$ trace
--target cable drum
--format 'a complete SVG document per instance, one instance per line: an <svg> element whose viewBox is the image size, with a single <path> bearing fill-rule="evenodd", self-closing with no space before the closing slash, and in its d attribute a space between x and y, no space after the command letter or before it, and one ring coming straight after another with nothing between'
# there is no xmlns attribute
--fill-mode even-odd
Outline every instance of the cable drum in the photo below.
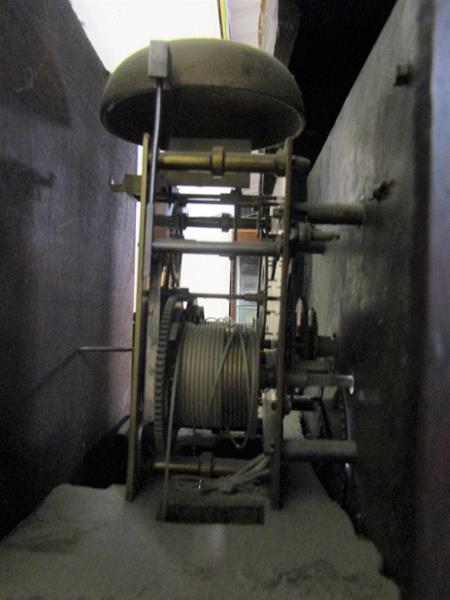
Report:
<svg viewBox="0 0 450 600"><path fill-rule="evenodd" d="M259 339L257 330L247 326L220 322L205 322L198 324L186 323L180 345L180 370L177 385L177 392L175 420L178 427L186 427L230 431L246 431L245 441L256 434L256 424L259 395Z"/></svg>

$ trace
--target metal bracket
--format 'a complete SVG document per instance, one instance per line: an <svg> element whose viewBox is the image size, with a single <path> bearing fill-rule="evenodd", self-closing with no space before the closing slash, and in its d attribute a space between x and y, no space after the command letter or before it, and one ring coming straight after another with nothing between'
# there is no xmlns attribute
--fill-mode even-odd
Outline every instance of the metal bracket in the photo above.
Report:
<svg viewBox="0 0 450 600"><path fill-rule="evenodd" d="M158 40L152 40L149 45L148 68L148 74L150 78L166 79L169 76L170 58L169 46L167 42Z"/></svg>
<svg viewBox="0 0 450 600"><path fill-rule="evenodd" d="M112 192L124 192L131 196L138 198L140 197L141 187L141 176L133 174L125 174L122 182L118 183L113 180L110 181L110 188Z"/></svg>

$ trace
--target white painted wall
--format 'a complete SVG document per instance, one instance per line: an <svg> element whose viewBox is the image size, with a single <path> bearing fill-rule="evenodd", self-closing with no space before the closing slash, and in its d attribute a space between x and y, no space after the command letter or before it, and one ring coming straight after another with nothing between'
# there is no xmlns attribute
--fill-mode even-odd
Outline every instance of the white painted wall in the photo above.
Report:
<svg viewBox="0 0 450 600"><path fill-rule="evenodd" d="M89 38L106 68L111 71L130 54L148 45L151 39L167 39L197 37L208 37L221 38L220 25L217 0L71 0L72 5L84 27Z"/></svg>

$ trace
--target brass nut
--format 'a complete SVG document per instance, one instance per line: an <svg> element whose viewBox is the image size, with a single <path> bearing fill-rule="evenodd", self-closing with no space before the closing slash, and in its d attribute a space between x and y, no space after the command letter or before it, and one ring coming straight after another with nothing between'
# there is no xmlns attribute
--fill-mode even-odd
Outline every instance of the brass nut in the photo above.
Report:
<svg viewBox="0 0 450 600"><path fill-rule="evenodd" d="M225 151L224 147L213 147L211 154L211 171L214 176L223 176L225 171Z"/></svg>

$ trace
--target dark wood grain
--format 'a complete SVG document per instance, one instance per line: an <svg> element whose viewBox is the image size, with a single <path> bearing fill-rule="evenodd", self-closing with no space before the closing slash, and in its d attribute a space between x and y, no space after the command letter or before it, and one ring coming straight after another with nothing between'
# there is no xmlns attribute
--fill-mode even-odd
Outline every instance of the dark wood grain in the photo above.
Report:
<svg viewBox="0 0 450 600"><path fill-rule="evenodd" d="M417 416L420 401L426 322L425 300L427 236L430 112L429 98L431 33L430 2L399 0L349 95L309 178L308 202L367 202L367 222L362 228L340 227L341 239L331 245L325 256L312 258L309 268L310 303L317 309L321 334L337 334L339 342L339 368L354 372L356 387L352 412L360 462L356 468L365 528L384 556L386 571L401 583L409 599L416 550L417 432L422 425ZM406 85L395 85L397 65L409 65L410 77ZM384 181L387 192L380 197L377 186Z"/></svg>

